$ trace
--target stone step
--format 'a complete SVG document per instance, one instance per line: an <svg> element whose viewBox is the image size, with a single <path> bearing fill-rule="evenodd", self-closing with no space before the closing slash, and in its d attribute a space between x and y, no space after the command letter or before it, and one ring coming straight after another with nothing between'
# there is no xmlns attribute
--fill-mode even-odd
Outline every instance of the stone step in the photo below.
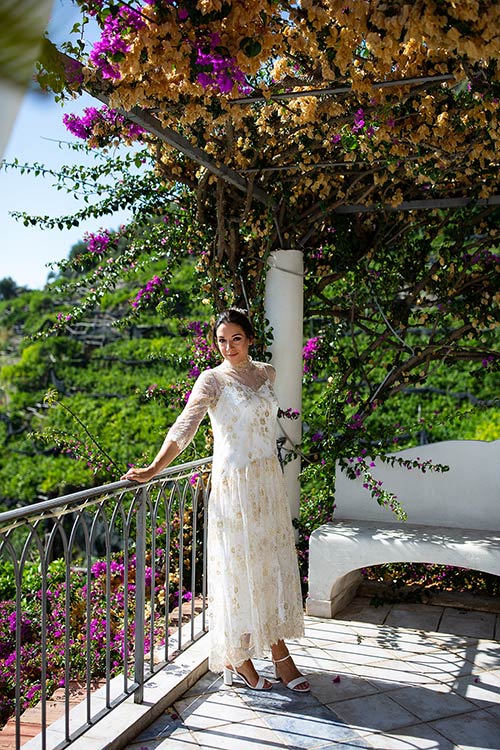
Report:
<svg viewBox="0 0 500 750"><path fill-rule="evenodd" d="M39 702L36 706L29 708L21 715L20 726L20 747L40 733L42 728L41 703ZM58 688L46 703L46 726L49 726L63 716L65 712L65 688ZM0 750L13 750L16 746L16 724L15 717L11 717L0 731ZM69 706L70 710L82 702L86 694L86 684L81 681L72 681L69 686ZM93 682L91 688L92 692L98 689L105 684L105 680Z"/></svg>

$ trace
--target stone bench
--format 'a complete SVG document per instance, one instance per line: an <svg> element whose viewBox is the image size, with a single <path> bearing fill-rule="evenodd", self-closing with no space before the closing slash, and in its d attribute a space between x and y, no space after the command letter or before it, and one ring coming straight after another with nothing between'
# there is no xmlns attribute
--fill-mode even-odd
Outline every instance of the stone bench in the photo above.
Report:
<svg viewBox="0 0 500 750"><path fill-rule="evenodd" d="M449 471L442 473L392 466L377 460L371 470L375 478L383 482L383 487L395 494L409 517L406 521L399 521L391 511L379 505L363 486L363 478L351 480L338 468L336 474L334 521L318 528L311 535L309 549L309 589L306 607L309 615L330 618L349 603L362 579L361 568L388 563L434 563L463 567L500 575L500 440L492 442L474 441L449 441L411 448L392 455L406 459L418 459L449 466Z"/></svg>

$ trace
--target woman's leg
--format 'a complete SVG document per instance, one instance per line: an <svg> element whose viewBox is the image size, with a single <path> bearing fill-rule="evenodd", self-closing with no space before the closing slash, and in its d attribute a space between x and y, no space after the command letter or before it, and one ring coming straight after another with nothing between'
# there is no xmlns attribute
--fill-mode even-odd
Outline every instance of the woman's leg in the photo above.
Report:
<svg viewBox="0 0 500 750"><path fill-rule="evenodd" d="M259 675L256 671L252 661L249 658L233 670L232 666L228 664L227 668L238 673L243 676L246 680L252 687L256 686L259 679ZM267 689L272 686L268 680L264 680L264 685L262 689Z"/></svg>
<svg viewBox="0 0 500 750"><path fill-rule="evenodd" d="M272 659L276 666L277 672L279 676L285 684L302 676L289 653L287 646L283 640L280 640L271 646ZM310 687L309 683L305 677L303 683L299 683L294 689L298 691L308 691Z"/></svg>

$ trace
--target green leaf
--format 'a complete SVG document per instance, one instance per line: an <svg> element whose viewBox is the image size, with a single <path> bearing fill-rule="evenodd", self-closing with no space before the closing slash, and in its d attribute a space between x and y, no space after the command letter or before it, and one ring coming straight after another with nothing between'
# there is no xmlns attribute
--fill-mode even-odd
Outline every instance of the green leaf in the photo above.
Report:
<svg viewBox="0 0 500 750"><path fill-rule="evenodd" d="M262 46L260 42L256 39L251 37L244 37L240 42L239 47L244 53L247 57L254 57L258 55L262 50Z"/></svg>

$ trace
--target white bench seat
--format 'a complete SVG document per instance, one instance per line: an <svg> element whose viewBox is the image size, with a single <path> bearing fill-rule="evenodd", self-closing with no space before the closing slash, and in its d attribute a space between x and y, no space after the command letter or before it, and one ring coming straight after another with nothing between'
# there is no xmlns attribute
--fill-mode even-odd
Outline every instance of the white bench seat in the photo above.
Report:
<svg viewBox="0 0 500 750"><path fill-rule="evenodd" d="M431 460L450 466L450 471L443 473L411 471L398 466L392 467L379 461L373 469L373 475L382 481L385 488L395 492L408 515L407 522L398 521L386 508L379 506L362 485L363 479L352 480L337 470L336 483L336 508L333 522L320 527L311 534L309 550L309 593L306 606L309 615L330 618L347 605L354 595L362 578L361 569L373 565L402 562L433 563L463 567L500 575L500 441L488 443L480 441L448 441L402 451L396 455L406 459Z"/></svg>

